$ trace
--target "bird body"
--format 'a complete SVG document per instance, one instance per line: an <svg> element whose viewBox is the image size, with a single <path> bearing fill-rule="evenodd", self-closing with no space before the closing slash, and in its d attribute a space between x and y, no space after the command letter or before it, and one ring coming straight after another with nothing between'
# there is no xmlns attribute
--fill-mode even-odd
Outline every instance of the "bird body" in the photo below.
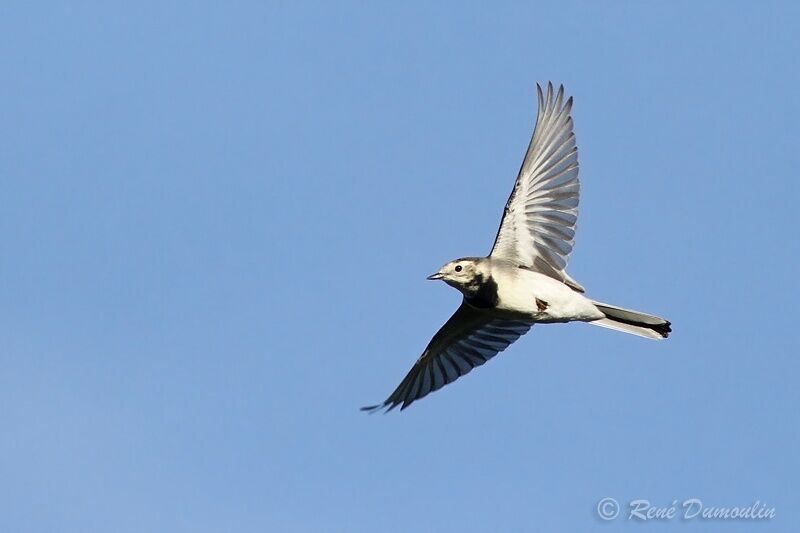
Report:
<svg viewBox="0 0 800 533"><path fill-rule="evenodd" d="M577 150L571 114L572 98L564 100L563 85L556 93L548 83L547 95L537 84L539 111L533 135L504 212L491 253L486 257L466 257L448 262L427 279L441 280L460 291L464 297L461 305L436 334L401 383L383 403L362 409L372 411L406 406L464 375L504 350L537 323L554 323L580 321L652 339L665 339L671 331L670 322L659 317L591 300L584 293L584 288L566 273L565 267L573 247L579 194Z"/></svg>
<svg viewBox="0 0 800 533"><path fill-rule="evenodd" d="M499 309L527 312L532 320L543 323L578 321L588 321L604 318L604 314L598 310L588 298L561 282L538 272L525 268L521 268L503 260L490 260L492 271L497 273L495 279L502 280L498 282Z"/></svg>
<svg viewBox="0 0 800 533"><path fill-rule="evenodd" d="M589 321L605 318L604 314L587 298L562 282L540 273L520 266L506 260L487 257L485 258L465 258L454 261L453 267L460 265L467 276L475 272L463 284L454 279L451 284L464 293L466 303L480 309L491 309L522 320L545 323L577 321ZM448 272L450 264L444 266L440 272ZM465 269L465 263L471 263L471 268Z"/></svg>

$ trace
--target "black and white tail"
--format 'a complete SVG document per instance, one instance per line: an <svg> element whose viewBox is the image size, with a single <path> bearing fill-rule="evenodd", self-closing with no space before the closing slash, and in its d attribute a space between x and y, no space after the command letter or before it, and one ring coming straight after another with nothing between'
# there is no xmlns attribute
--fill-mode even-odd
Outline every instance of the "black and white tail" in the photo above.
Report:
<svg viewBox="0 0 800 533"><path fill-rule="evenodd" d="M666 339L671 331L670 322L662 318L632 310L625 309L600 302L593 302L596 307L607 316L605 318L589 322L592 324L648 338L657 339Z"/></svg>

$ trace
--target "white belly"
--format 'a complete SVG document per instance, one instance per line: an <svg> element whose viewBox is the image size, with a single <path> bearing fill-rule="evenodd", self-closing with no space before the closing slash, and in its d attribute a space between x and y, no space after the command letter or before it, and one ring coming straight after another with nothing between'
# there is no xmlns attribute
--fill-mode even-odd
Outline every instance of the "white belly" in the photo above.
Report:
<svg viewBox="0 0 800 533"><path fill-rule="evenodd" d="M542 274L523 269L517 269L517 272L508 272L512 275L499 276L495 278L498 283L498 308L505 310L526 313L538 322L590 321L606 316L596 308L589 299L560 282Z"/></svg>

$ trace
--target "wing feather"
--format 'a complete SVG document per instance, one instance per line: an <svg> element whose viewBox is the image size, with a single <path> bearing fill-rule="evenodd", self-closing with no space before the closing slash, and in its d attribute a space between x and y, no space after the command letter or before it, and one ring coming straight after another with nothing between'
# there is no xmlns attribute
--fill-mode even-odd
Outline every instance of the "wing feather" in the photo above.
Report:
<svg viewBox="0 0 800 533"><path fill-rule="evenodd" d="M556 92L550 82L545 95L541 87L537 84L537 97L539 108L534 132L513 189L506 205L499 229L490 256L506 259L564 282L579 291L584 289L565 272L569 255L573 249L580 191L578 175L578 154L571 115L572 97L565 100L563 85Z"/></svg>
<svg viewBox="0 0 800 533"><path fill-rule="evenodd" d="M463 303L434 336L425 350L408 373L395 390L383 403L362 408L362 410L373 412L382 409L389 411L398 406L404 409L414 402L467 374L474 368L483 364L510 345L529 330L532 324L527 321L503 319L492 316L487 312Z"/></svg>

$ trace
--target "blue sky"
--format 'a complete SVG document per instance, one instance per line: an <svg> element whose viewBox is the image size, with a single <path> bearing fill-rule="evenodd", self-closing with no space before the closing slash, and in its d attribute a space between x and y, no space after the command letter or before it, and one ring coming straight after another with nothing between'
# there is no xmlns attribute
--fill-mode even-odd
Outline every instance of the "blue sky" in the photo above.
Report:
<svg viewBox="0 0 800 533"><path fill-rule="evenodd" d="M798 226L799 8L787 2L585 2L478 4L137 3L135 8L96 2L6 3L0 8L0 255L0 480L0 531L29 532L317 532L435 532L640 530L651 524L596 518L600 498L647 499L662 507L691 497L716 506L744 506L760 500L777 510L768 523L673 521L658 526L679 531L793 531L800 518L797 318ZM459 301L457 292L423 278L451 258L487 253L535 120L535 82L564 83L573 97L582 179L581 215L570 271L598 299L662 315L673 320L674 336L660 344L585 325L539 326L484 367L400 413L366 417L357 407L385 399Z"/></svg>

